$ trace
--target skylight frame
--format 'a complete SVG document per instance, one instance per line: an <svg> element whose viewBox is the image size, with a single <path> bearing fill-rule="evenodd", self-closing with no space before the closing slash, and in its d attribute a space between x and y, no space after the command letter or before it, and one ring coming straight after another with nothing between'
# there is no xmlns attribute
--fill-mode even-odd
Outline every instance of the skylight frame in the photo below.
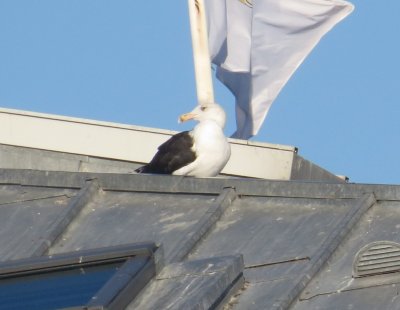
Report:
<svg viewBox="0 0 400 310"><path fill-rule="evenodd" d="M0 281L21 278L28 276L39 276L53 272L60 272L90 267L100 267L108 264L121 262L121 266L115 272L85 304L62 308L65 309L120 309L125 308L154 276L156 273L155 253L158 247L153 243L137 243L133 244L114 246L66 253L32 258L27 258L0 263Z"/></svg>

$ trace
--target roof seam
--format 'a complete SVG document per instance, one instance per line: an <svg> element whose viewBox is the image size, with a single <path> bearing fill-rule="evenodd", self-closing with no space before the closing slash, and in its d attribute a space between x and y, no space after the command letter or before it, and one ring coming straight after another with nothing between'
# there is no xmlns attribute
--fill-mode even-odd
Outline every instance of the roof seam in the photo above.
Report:
<svg viewBox="0 0 400 310"><path fill-rule="evenodd" d="M225 188L220 194L213 205L210 207L194 226L192 231L194 232L191 237L183 236L175 249L170 253L175 253L170 257L166 259L166 263L177 262L184 260L193 250L198 244L212 228L221 217L225 210L230 206L237 196L235 190L232 188Z"/></svg>
<svg viewBox="0 0 400 310"><path fill-rule="evenodd" d="M39 244L33 252L32 257L41 256L45 255L56 241L60 238L67 228L78 215L87 204L92 200L96 193L98 193L100 189L99 185L96 179L94 180L87 181L85 185L81 189L76 196L73 197L66 208L49 227L46 231L49 232L47 236L41 239Z"/></svg>
<svg viewBox="0 0 400 310"><path fill-rule="evenodd" d="M309 283L321 269L342 242L365 213L368 210L376 203L376 199L374 193L365 193L359 200L359 202L345 214L342 220L338 226L327 238L323 244L315 254L311 258L308 269L294 281L295 284L292 289L288 292L287 297L274 304L274 309L288 309L290 306L306 287Z"/></svg>
<svg viewBox="0 0 400 310"><path fill-rule="evenodd" d="M16 200L3 202L0 203L0 206L6 205L10 205L18 203L31 202L41 200L51 199L65 197L69 197L69 195L65 194L61 194L57 195L54 195L38 197L33 198Z"/></svg>

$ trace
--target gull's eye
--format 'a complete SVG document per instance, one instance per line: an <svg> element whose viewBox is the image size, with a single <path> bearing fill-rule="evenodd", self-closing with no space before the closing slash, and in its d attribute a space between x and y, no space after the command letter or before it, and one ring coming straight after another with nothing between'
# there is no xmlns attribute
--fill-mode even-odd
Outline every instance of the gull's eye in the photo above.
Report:
<svg viewBox="0 0 400 310"><path fill-rule="evenodd" d="M201 111L205 111L206 109L207 108L203 106L199 109L201 109Z"/></svg>

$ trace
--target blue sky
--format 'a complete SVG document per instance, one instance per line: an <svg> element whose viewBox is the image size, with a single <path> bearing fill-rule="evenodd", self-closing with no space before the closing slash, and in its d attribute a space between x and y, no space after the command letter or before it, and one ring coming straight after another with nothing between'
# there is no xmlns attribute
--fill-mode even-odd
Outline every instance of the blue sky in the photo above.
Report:
<svg viewBox="0 0 400 310"><path fill-rule="evenodd" d="M177 116L190 110L196 105L196 96L186 0L165 1L87 0L0 0L0 107L10 108L176 130L186 130L195 124L177 124ZM399 20L400 2L394 0L380 1L352 1L356 8L354 12L325 36L288 83L275 102L260 132L253 140L265 142L293 145L299 148L300 155L334 173L349 176L352 182L400 184L399 142L400 124L399 119L400 57ZM227 136L235 130L234 98L219 82L215 80L216 99L228 112Z"/></svg>

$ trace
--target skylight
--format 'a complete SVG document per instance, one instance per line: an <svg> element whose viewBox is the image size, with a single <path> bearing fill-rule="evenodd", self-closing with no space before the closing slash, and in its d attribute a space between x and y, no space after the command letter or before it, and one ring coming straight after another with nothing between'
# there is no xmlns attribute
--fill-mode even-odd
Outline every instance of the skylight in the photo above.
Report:
<svg viewBox="0 0 400 310"><path fill-rule="evenodd" d="M0 309L51 309L97 307L95 308L120 309L128 305L154 275L155 271L154 252L157 247L153 244L132 244L132 245L112 247L93 250L80 251L58 255L12 261L0 264Z"/></svg>

